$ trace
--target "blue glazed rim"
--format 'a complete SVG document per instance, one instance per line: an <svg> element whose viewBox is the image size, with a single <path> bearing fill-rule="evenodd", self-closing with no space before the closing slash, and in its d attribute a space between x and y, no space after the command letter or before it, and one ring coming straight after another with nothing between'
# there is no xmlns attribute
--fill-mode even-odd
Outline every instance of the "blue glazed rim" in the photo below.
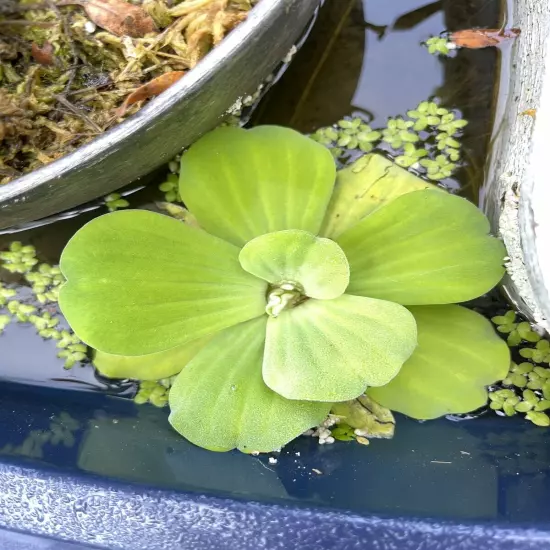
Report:
<svg viewBox="0 0 550 550"><path fill-rule="evenodd" d="M439 421L420 423L399 417L396 437L390 441L373 441L368 448L350 442L320 447L313 438L300 438L277 456L252 457L235 452L221 454L208 452L189 444L168 427L165 410L135 405L129 400L96 394L32 388L6 383L0 388L0 418L3 446L0 450L0 528L92 546L121 549L194 548L230 549L297 548L323 550L356 548L397 549L477 549L486 544L497 550L547 548L550 543L548 490L550 486L548 436L545 431L518 420L489 416L468 422ZM20 450L31 429L47 431L52 419L70 415L74 430L74 443L67 447L46 442L39 453Z"/></svg>

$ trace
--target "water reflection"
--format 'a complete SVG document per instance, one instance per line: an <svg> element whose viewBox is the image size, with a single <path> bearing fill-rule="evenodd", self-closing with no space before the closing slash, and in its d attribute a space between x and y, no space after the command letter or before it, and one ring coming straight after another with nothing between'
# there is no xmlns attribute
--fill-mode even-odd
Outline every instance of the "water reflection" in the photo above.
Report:
<svg viewBox="0 0 550 550"><path fill-rule="evenodd" d="M352 100L352 107L371 114L375 125L383 126L388 118L406 112L422 101L434 95L435 91L444 83L443 65L437 57L428 54L420 43L433 35L439 34L444 28L444 17L440 2L431 3L428 10L422 0L395 0L391 2L364 0L364 18L368 23L366 34L366 46L358 86ZM386 29L382 35L378 29L382 27Z"/></svg>
<svg viewBox="0 0 550 550"><path fill-rule="evenodd" d="M401 515L407 517L430 517L459 520L493 520L545 522L550 511L547 495L550 488L550 449L548 432L520 420L487 416L472 422L451 423L445 420L421 423L398 417L396 438L388 441L373 441L367 448L350 442L320 447L312 438L301 438L286 447L274 463L267 456L253 457L236 452L214 453L193 446L172 431L167 422L167 411L148 407L137 407L127 400L88 394L76 399L73 393L48 390L22 392L7 384L0 387L0 460L12 460L17 457L69 471L100 475L110 479L203 494L281 503L304 504L344 509L360 513Z"/></svg>

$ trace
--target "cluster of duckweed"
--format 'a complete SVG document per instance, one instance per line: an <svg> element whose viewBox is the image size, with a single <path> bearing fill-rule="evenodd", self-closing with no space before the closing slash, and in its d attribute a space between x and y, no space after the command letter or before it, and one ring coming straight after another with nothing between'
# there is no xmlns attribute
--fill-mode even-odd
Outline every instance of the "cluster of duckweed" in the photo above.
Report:
<svg viewBox="0 0 550 550"><path fill-rule="evenodd" d="M138 391L133 401L137 404L142 404L149 403L157 407L165 407L168 403L169 391L176 377L167 378L156 381L144 381L140 382Z"/></svg>
<svg viewBox="0 0 550 550"><path fill-rule="evenodd" d="M176 166L170 166L170 172L167 177L166 180L159 185L159 190L164 193L164 197L166 202L172 203L177 202L181 202L179 194L178 182L179 180L177 173L179 169L176 162Z"/></svg>
<svg viewBox="0 0 550 550"><path fill-rule="evenodd" d="M508 345L513 349L513 361L506 377L499 385L491 388L489 392L490 408L503 416L514 416L518 414L525 414L525 418L537 426L546 427L550 426L550 416L546 411L550 411L550 341L544 339L532 329L529 323L520 319L514 311L509 311L503 315L491 318L499 333L507 336Z"/></svg>
<svg viewBox="0 0 550 550"><path fill-rule="evenodd" d="M333 427L331 434L334 439L340 441L355 441L360 444L365 445L371 444L368 438L360 435L360 430L355 429L348 425L344 423L339 423L334 429Z"/></svg>
<svg viewBox="0 0 550 550"><path fill-rule="evenodd" d="M448 56L452 48L453 44L449 42L448 38L443 37L439 36L433 36L427 40L424 44L428 48L428 52L433 55L439 55Z"/></svg>
<svg viewBox="0 0 550 550"><path fill-rule="evenodd" d="M358 149L362 152L366 153L371 152L380 141L383 135L381 131L372 129L368 124L358 117L353 118L346 117L332 126L318 129L310 138L328 147L335 158L341 158L347 153Z"/></svg>
<svg viewBox="0 0 550 550"><path fill-rule="evenodd" d="M458 112L453 112L432 101L423 101L415 109L408 111L406 117L398 117L389 119L385 128L373 129L359 117L346 117L332 126L321 128L309 137L328 147L336 159L344 163L361 153L368 153L376 148L389 149L397 164L405 168L411 168L426 175L430 180L439 181L450 177L460 162L461 132L468 122L458 116Z"/></svg>
<svg viewBox="0 0 550 550"><path fill-rule="evenodd" d="M109 212L113 212L117 210L129 207L130 203L118 193L112 193L104 197L104 201L107 208Z"/></svg>
<svg viewBox="0 0 550 550"><path fill-rule="evenodd" d="M69 369L78 363L87 363L88 349L67 326L63 328L57 305L59 289L64 280L59 267L40 262L36 256L36 249L31 245L24 245L19 242L13 242L7 251L0 252L0 267L14 274L20 275L29 286L25 287L20 285L0 283L0 334L2 334L10 322L27 323L34 326L38 335L46 340L54 340L59 350L58 357L64 360L64 368Z"/></svg>
<svg viewBox="0 0 550 550"><path fill-rule="evenodd" d="M514 311L511 310L501 316L493 317L492 321L497 327L497 331L507 335L507 342L510 347L516 347L523 341L534 343L538 343L541 339L540 335L531 329L531 325L525 321L518 320L517 315Z"/></svg>

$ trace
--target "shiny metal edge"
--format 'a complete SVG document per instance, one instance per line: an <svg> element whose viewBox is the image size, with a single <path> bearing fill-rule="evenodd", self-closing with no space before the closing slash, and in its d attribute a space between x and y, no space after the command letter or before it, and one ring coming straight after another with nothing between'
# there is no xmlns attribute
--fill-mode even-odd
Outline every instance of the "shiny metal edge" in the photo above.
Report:
<svg viewBox="0 0 550 550"><path fill-rule="evenodd" d="M0 229L46 217L110 193L139 178L167 162L183 148L217 125L235 102L246 95L252 93L288 52L308 23L319 5L319 0L262 0L252 11L247 21L240 25L184 78L129 119L69 155L0 188Z"/></svg>

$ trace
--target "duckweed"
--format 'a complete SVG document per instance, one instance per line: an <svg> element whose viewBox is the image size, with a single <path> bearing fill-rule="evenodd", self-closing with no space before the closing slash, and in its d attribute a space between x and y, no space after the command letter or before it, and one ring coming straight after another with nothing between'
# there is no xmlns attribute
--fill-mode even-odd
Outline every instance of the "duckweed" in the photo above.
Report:
<svg viewBox="0 0 550 550"><path fill-rule="evenodd" d="M112 212L121 209L126 208L131 205L127 200L122 197L119 193L111 193L104 198L105 204L110 212Z"/></svg>
<svg viewBox="0 0 550 550"><path fill-rule="evenodd" d="M406 117L389 118L385 128L374 129L359 117L346 117L332 126L319 129L309 137L326 146L337 160L344 163L362 153L369 153L375 148L389 148L395 155L395 163L404 168L411 168L425 174L431 180L438 181L451 177L460 160L461 132L469 122L458 117L458 113L452 112L433 101L423 101L414 109L407 112ZM171 189L166 183L163 189Z"/></svg>
<svg viewBox="0 0 550 550"><path fill-rule="evenodd" d="M54 315L45 306L57 303L60 285L65 281L58 266L52 266L46 263L40 263L36 256L36 249L30 245L25 246L19 242L13 242L7 251L0 252L0 267L14 273L21 274L30 287L32 293L30 297L23 292L19 293L16 287L0 283L0 310L4 309L6 313L0 315L0 336L12 319L19 323L24 323L33 325L38 335L45 340L55 340L60 350L57 354L59 358L64 359L64 367L69 369L78 363L83 363L87 361L88 348L81 342L71 330L58 328L61 322L61 318Z"/></svg>
<svg viewBox="0 0 550 550"><path fill-rule="evenodd" d="M424 45L428 48L428 52L433 55L438 55L449 56L451 49L450 44L447 38L438 36L433 36L426 41Z"/></svg>
<svg viewBox="0 0 550 550"><path fill-rule="evenodd" d="M139 390L134 398L134 402L137 404L142 404L149 403L157 407L163 407L168 404L169 392L173 382L176 377L174 377L163 379L156 381L140 381Z"/></svg>
<svg viewBox="0 0 550 550"><path fill-rule="evenodd" d="M489 406L499 414L509 416L519 413L525 414L525 418L538 426L545 427L550 426L550 418L544 411L550 410L550 368L541 364L550 364L550 341L542 338L531 326L527 321L521 320L516 312L509 311L502 315L493 317L492 322L496 325L497 331L506 336L508 344L514 351L514 355L518 362L512 362L508 374L501 384L490 389L489 396L490 400Z"/></svg>

